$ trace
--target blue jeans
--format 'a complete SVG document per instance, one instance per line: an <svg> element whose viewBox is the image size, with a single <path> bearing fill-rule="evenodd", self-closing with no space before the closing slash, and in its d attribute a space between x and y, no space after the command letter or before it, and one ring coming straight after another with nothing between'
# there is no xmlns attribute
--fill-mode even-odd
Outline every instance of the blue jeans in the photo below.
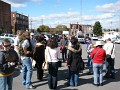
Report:
<svg viewBox="0 0 120 90"><path fill-rule="evenodd" d="M22 61L22 81L23 85L27 85L25 86L27 87L31 86L31 82L32 74L32 63L30 57L25 57Z"/></svg>
<svg viewBox="0 0 120 90"><path fill-rule="evenodd" d="M101 64L93 63L93 67L94 79L94 84L99 84L103 82L103 77L102 72L103 68L103 64Z"/></svg>
<svg viewBox="0 0 120 90"><path fill-rule="evenodd" d="M48 79L48 85L50 89L56 89L57 87L57 78L58 66L58 62L51 62L53 63L49 63L49 67L48 74L49 72Z"/></svg>
<svg viewBox="0 0 120 90"><path fill-rule="evenodd" d="M0 90L12 90L13 77L12 75L10 76L0 76Z"/></svg>
<svg viewBox="0 0 120 90"><path fill-rule="evenodd" d="M78 86L78 82L79 78L78 80L79 76L79 72L77 71L69 71L69 82L68 82L70 86Z"/></svg>

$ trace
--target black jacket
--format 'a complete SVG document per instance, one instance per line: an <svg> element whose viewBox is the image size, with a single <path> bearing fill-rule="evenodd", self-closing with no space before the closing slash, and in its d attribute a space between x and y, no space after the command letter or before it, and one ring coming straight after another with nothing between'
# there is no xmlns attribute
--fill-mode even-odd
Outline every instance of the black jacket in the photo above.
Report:
<svg viewBox="0 0 120 90"><path fill-rule="evenodd" d="M69 69L72 71L80 71L79 68L79 64L81 59L82 61L81 55L81 51L77 53L75 53L69 50L68 57L68 65L70 65ZM79 49L79 45L74 45L73 48L77 50Z"/></svg>
<svg viewBox="0 0 120 90"><path fill-rule="evenodd" d="M11 49L8 51L0 50L0 73L3 74L9 74L13 72L14 72L15 67L18 63L19 59L18 54L16 53L17 52L12 49ZM10 62L15 62L15 65L14 66L10 66L9 63Z"/></svg>

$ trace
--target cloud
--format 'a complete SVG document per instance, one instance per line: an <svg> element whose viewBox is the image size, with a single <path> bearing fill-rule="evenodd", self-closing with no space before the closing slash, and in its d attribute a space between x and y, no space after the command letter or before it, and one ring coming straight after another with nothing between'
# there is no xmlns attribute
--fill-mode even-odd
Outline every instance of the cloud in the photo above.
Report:
<svg viewBox="0 0 120 90"><path fill-rule="evenodd" d="M99 6L101 5L96 6L96 10L103 12L108 12L106 13L110 12L110 13L114 12L118 12L120 9L120 0L114 3L111 3L103 5Z"/></svg>
<svg viewBox="0 0 120 90"><path fill-rule="evenodd" d="M34 18L35 20L44 19L58 19L63 18L61 19L66 18L74 17L79 15L79 12L65 12L67 13L54 14L45 15L41 15L37 17L31 17Z"/></svg>
<svg viewBox="0 0 120 90"><path fill-rule="evenodd" d="M61 24L65 25L69 27L69 24L72 23L78 23L76 22L81 23L81 19L80 14L79 12L66 12L62 13L54 14L45 15L41 15L37 17L29 17L32 18L33 22L33 24L36 28L37 27L43 23L46 25L54 27L59 24ZM86 15L82 17L82 22L83 24L87 24L94 25L95 21L101 21L102 22L107 19L110 19L115 16L114 15L113 13L106 13L104 14L93 16L94 15L89 16L91 15Z"/></svg>
<svg viewBox="0 0 120 90"><path fill-rule="evenodd" d="M25 3L30 2L32 2L30 1L35 2L39 2L43 0L3 0L6 2L10 4L11 4L12 7L16 7L17 8L22 7L26 7L28 5Z"/></svg>
<svg viewBox="0 0 120 90"><path fill-rule="evenodd" d="M99 20L112 18L114 15L113 13L107 13L103 14L94 16L89 16L91 15L87 16L89 15L83 16L83 19L87 21L92 20Z"/></svg>

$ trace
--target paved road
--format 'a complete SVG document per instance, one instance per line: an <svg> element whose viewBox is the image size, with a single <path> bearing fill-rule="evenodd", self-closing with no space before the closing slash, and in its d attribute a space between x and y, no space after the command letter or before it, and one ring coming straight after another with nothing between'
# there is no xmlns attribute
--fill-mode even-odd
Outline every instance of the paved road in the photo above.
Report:
<svg viewBox="0 0 120 90"><path fill-rule="evenodd" d="M120 90L119 88L120 82L120 59L119 61L120 57L120 45L116 44L116 60L115 64L116 72L116 79L112 80L114 79L105 80L104 78L104 86L102 86L96 87L92 85L93 81L93 79L92 75L86 75L87 70L88 71L87 67L83 72L84 73L80 73L79 80L79 86L75 87L68 87L67 84L67 80L66 80L68 73L67 68L65 63L63 63L61 68L59 68L58 77L58 86L57 90ZM43 76L45 76L43 80L44 81L37 81L36 76L36 70L34 70L33 73L32 81L33 85L37 88L34 90L49 90L48 86L47 82L48 84L47 77L47 72L43 73L46 74ZM14 76L13 85L13 90L27 90L26 88L22 86L21 81L22 81L21 78L21 74L17 68ZM87 61L86 58L85 45L82 45L83 50L83 54L82 56L85 62ZM104 72L103 73L104 75Z"/></svg>

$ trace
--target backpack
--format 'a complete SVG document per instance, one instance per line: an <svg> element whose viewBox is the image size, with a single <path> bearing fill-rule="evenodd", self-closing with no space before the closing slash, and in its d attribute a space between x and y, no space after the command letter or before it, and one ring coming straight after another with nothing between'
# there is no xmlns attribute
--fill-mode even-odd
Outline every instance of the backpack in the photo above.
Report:
<svg viewBox="0 0 120 90"><path fill-rule="evenodd" d="M27 40L23 38L19 38L18 51L19 55L22 56L33 57L32 49L32 45L29 39L27 39L30 45L27 49L28 51L32 51L31 52L30 54L25 54L23 49L22 45L24 41L25 40Z"/></svg>
<svg viewBox="0 0 120 90"><path fill-rule="evenodd" d="M21 37L22 38L19 38L18 51L18 52L20 56L24 56L25 54L23 49L22 44L23 43L25 39Z"/></svg>

